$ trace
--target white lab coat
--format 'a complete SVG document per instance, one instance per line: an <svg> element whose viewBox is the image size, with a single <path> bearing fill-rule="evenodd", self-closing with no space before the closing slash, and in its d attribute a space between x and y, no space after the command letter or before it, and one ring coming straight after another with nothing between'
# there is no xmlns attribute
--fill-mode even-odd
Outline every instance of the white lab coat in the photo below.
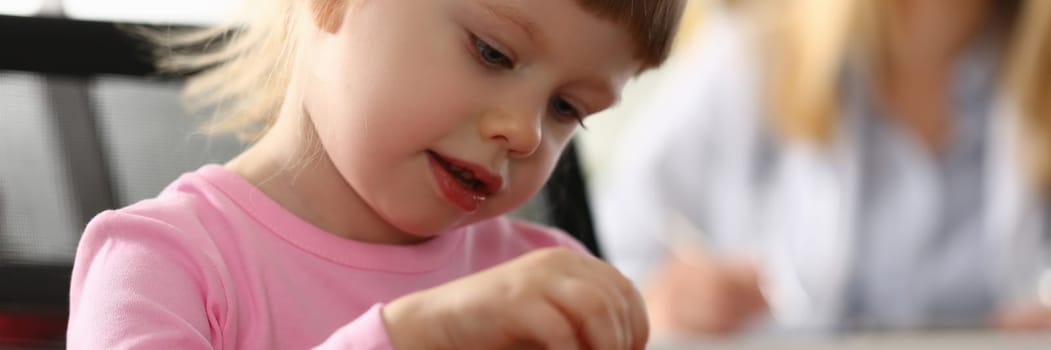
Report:
<svg viewBox="0 0 1051 350"><path fill-rule="evenodd" d="M855 248L853 232L859 187L860 151L852 118L842 118L834 144L829 147L779 142L767 119L757 52L743 19L725 15L711 18L696 45L668 68L667 79L644 114L635 117L635 125L618 152L618 163L607 186L595 190L598 229L603 248L613 263L642 287L657 264L669 257L667 230L675 230L675 216L704 231L704 239L719 252L759 256L764 266L764 291L778 320L788 327L831 329L843 311ZM1043 200L1022 166L1019 119L1010 103L999 97L987 129L988 153L986 172L985 242L995 294L1005 302L1014 301L1021 294L1034 290L1034 279L1048 264L1046 253L1048 243Z"/></svg>

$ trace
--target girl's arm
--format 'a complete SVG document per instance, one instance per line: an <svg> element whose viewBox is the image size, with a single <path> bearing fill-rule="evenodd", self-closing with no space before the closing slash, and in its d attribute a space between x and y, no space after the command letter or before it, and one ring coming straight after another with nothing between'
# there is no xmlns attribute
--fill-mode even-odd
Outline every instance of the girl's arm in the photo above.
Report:
<svg viewBox="0 0 1051 350"><path fill-rule="evenodd" d="M157 221L141 217L114 212L99 214L88 226L78 248L71 282L69 327L67 333L67 346L71 349L206 349L221 348L223 320L216 316L224 314L228 306L222 291L209 288L212 276L199 269L199 265L191 253L201 247L191 247L187 240L171 239L174 230ZM215 310L219 313L210 315L206 310Z"/></svg>

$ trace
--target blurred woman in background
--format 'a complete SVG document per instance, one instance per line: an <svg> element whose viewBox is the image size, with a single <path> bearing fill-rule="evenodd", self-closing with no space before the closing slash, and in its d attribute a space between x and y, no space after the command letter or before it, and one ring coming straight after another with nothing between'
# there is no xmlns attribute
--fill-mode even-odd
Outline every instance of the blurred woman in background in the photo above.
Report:
<svg viewBox="0 0 1051 350"><path fill-rule="evenodd" d="M747 327L769 311L782 328L820 331L960 327L1038 328L1051 326L1047 294L1041 304L1038 293L1042 273L1046 291L1050 229L1047 203L1051 182L1051 0L788 0L784 1L738 1L709 18L697 43L665 76L670 76L618 155L622 159L610 187L602 190L597 202L600 233L610 259L644 289L655 331L701 334L730 334Z"/></svg>

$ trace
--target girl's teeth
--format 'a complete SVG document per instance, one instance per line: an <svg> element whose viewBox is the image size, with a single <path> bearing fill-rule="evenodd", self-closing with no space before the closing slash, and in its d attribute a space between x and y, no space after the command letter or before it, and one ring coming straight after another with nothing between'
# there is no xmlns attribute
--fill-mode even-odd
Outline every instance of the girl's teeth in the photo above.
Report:
<svg viewBox="0 0 1051 350"><path fill-rule="evenodd" d="M451 164L446 163L446 164L451 172L458 177L461 182L471 188L481 188L481 184L474 175L474 173L466 169L461 168Z"/></svg>
<svg viewBox="0 0 1051 350"><path fill-rule="evenodd" d="M456 166L451 166L451 168L456 175L464 179L469 180L474 180L475 178L473 172L467 170L462 168L454 167Z"/></svg>

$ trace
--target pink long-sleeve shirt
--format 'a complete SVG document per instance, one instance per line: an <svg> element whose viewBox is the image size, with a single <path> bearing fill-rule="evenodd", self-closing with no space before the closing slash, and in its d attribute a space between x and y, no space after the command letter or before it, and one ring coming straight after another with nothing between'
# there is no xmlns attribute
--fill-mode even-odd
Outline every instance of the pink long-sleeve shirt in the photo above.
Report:
<svg viewBox="0 0 1051 350"><path fill-rule="evenodd" d="M72 279L68 347L74 349L392 349L381 311L384 303L406 294L438 285L509 260L534 249L561 245L583 251L580 245L561 232L500 217L448 232L416 246L391 246L368 244L340 238L299 219L233 172L214 164L182 176L156 197L119 210L103 212L90 222L78 247Z"/></svg>

